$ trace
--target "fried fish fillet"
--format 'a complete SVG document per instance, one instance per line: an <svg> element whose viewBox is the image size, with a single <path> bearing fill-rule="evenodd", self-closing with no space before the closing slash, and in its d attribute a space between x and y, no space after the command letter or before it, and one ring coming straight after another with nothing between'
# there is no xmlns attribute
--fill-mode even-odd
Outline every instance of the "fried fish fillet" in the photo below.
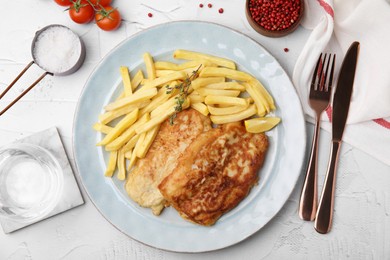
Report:
<svg viewBox="0 0 390 260"><path fill-rule="evenodd" d="M171 173L177 164L178 158L195 139L202 133L211 129L211 122L209 118L190 108L179 113L171 126L168 120L162 124L158 133L145 158L138 160L134 169L128 176L125 186L126 191L131 198L140 205L144 207L151 208L154 215L159 215L163 209L166 202L164 198L157 187L164 178Z"/></svg>
<svg viewBox="0 0 390 260"><path fill-rule="evenodd" d="M184 218L202 225L212 225L225 213L235 207L246 197L253 185L257 183L259 170L263 163L268 146L268 140L265 134L249 134L241 123L230 123L220 128L216 128L202 134L193 142L186 149L172 173L165 178L158 187L165 198Z"/></svg>

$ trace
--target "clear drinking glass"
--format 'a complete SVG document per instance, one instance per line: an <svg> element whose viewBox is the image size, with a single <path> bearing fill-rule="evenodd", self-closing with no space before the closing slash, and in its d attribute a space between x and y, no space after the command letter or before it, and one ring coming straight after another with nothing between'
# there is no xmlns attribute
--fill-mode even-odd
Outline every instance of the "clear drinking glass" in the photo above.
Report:
<svg viewBox="0 0 390 260"><path fill-rule="evenodd" d="M32 222L41 218L50 213L57 204L62 194L63 186L63 172L56 158L48 151L40 146L24 143L16 143L0 149L0 217L22 222Z"/></svg>

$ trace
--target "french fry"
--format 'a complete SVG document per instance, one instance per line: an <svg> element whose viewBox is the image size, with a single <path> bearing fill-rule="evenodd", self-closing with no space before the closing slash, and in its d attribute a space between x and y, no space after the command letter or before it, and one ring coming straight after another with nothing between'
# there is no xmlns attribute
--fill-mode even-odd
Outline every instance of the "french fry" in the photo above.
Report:
<svg viewBox="0 0 390 260"><path fill-rule="evenodd" d="M159 91L159 92L152 100L148 105L140 110L140 114L142 115L146 113L149 113L168 100L175 91L172 91L172 93L167 94L168 89L164 87L162 87ZM173 87L177 84L176 81L174 81L168 86L171 88L175 88Z"/></svg>
<svg viewBox="0 0 390 260"><path fill-rule="evenodd" d="M139 136L139 137L138 141L136 143L132 153L131 156L128 166L128 170L130 170L135 164L138 157L137 156L137 150L141 148L140 147L144 140L146 135L146 131Z"/></svg>
<svg viewBox="0 0 390 260"><path fill-rule="evenodd" d="M114 151L110 153L109 159L106 170L104 174L107 177L112 177L114 173L116 168L117 156L117 151Z"/></svg>
<svg viewBox="0 0 390 260"><path fill-rule="evenodd" d="M142 142L136 152L138 158L144 158L155 138L159 130L160 126L161 125L157 125L154 127L146 132L144 140Z"/></svg>
<svg viewBox="0 0 390 260"><path fill-rule="evenodd" d="M173 107L172 106L169 110L162 112L159 116L153 117L147 122L142 125L138 128L136 129L136 133L139 134L145 133L145 132L150 130L157 125L161 124L164 121L172 114L175 112L175 108Z"/></svg>
<svg viewBox="0 0 390 260"><path fill-rule="evenodd" d="M155 69L158 70L180 70L178 64L170 62L162 61L156 61L155 64Z"/></svg>
<svg viewBox="0 0 390 260"><path fill-rule="evenodd" d="M141 89L135 92L131 95L118 100L111 103L106 106L105 107L105 111L109 111L129 105L148 100L156 95L158 91L157 90L156 88L152 88L148 89L141 88Z"/></svg>
<svg viewBox="0 0 390 260"><path fill-rule="evenodd" d="M177 82L179 81L172 81L168 83L167 84L162 86L159 90L156 96L154 97L153 97L152 101L156 99L161 96L166 96L166 95L170 96L173 93L178 94L175 92L179 90L175 88L179 83Z"/></svg>
<svg viewBox="0 0 390 260"><path fill-rule="evenodd" d="M231 81L233 82L226 82L214 83L206 85L206 88L215 89L231 90L235 90L244 91L247 89L244 86L235 81Z"/></svg>
<svg viewBox="0 0 390 260"><path fill-rule="evenodd" d="M189 86L187 93L188 96L190 94L195 90L191 87L193 86Z"/></svg>
<svg viewBox="0 0 390 260"><path fill-rule="evenodd" d="M256 91L254 87L248 83L243 83L243 84L246 88L246 89L249 94L253 99L255 104L256 104L257 109L257 113L260 117L264 116L267 112L268 111L270 111L270 106L264 96L258 91Z"/></svg>
<svg viewBox="0 0 390 260"><path fill-rule="evenodd" d="M135 145L134 149L133 150L133 154L134 152L136 156L138 152L137 153L138 148L139 150L145 138L146 134L146 132L142 132L144 133L141 133L137 142Z"/></svg>
<svg viewBox="0 0 390 260"><path fill-rule="evenodd" d="M249 102L248 104L245 108L245 106L236 106L224 107L222 108L218 107L208 106L208 109L211 115L228 115L237 113L242 111L246 109L249 105Z"/></svg>
<svg viewBox="0 0 390 260"><path fill-rule="evenodd" d="M99 118L99 120L102 124L106 124L119 117L129 113L138 108L139 109L141 109L148 105L151 102L149 101L143 101L129 105L110 111L105 112L104 114L100 114L98 118Z"/></svg>
<svg viewBox="0 0 390 260"><path fill-rule="evenodd" d="M196 103L204 102L205 98L205 97L198 94L197 92L194 92L189 95L188 96L190 100L191 104Z"/></svg>
<svg viewBox="0 0 390 260"><path fill-rule="evenodd" d="M129 162L127 166L127 170L130 171L131 171L132 167L135 165L137 158L135 151L132 151L131 156L129 160Z"/></svg>
<svg viewBox="0 0 390 260"><path fill-rule="evenodd" d="M254 103L254 99L251 97L246 97L248 98L244 98L247 100L248 104L253 104Z"/></svg>
<svg viewBox="0 0 390 260"><path fill-rule="evenodd" d="M136 109L134 111L126 115L103 139L102 141L97 144L98 146L107 144L113 140L117 137L122 133L137 120L138 112L140 110Z"/></svg>
<svg viewBox="0 0 390 260"><path fill-rule="evenodd" d="M197 103L191 103L191 107L199 112L205 116L208 116L209 112L208 107L203 103L199 102Z"/></svg>
<svg viewBox="0 0 390 260"><path fill-rule="evenodd" d="M123 147L123 149L125 153L132 150L134 148L140 137L140 135L134 135Z"/></svg>
<svg viewBox="0 0 390 260"><path fill-rule="evenodd" d="M122 82L123 82L125 96L128 96L132 94L132 89L130 75L128 68L125 66L120 66L120 73L122 78Z"/></svg>
<svg viewBox="0 0 390 260"><path fill-rule="evenodd" d="M147 79L146 78L142 79L142 80L140 84L142 85L146 85L150 83L151 82L153 81L151 79Z"/></svg>
<svg viewBox="0 0 390 260"><path fill-rule="evenodd" d="M126 159L130 160L131 159L132 151L133 150L129 150L129 151L124 152L124 155Z"/></svg>
<svg viewBox="0 0 390 260"><path fill-rule="evenodd" d="M210 84L216 83L220 83L225 82L225 78L223 77L210 77L204 78L198 77L198 78L192 81L191 84L191 85L195 90L202 87L206 86Z"/></svg>
<svg viewBox="0 0 390 260"><path fill-rule="evenodd" d="M144 76L142 70L138 70L137 72L131 80L131 84L133 92L138 86L139 86L144 78Z"/></svg>
<svg viewBox="0 0 390 260"><path fill-rule="evenodd" d="M143 124L139 127L136 129L136 133L139 134L143 133L151 129L155 126L161 123L167 119L169 117L176 112L176 105L174 102L174 104L170 106L165 110L163 110L157 114L153 115L154 110L153 112L152 110L151 116L151 120ZM182 109L185 109L189 107L190 103L190 101L188 97L185 102L182 105ZM169 99L166 103L170 101Z"/></svg>
<svg viewBox="0 0 390 260"><path fill-rule="evenodd" d="M199 73L204 67L205 69L205 65L203 64L199 64L198 66L187 68L180 71L183 71L188 74L186 75L189 77L193 74L195 73L193 72L197 72Z"/></svg>
<svg viewBox="0 0 390 260"><path fill-rule="evenodd" d="M232 69L228 68L212 67L205 67L200 73L200 77L225 77L234 80L245 81L249 81L253 79L253 77L249 74L245 72L239 71Z"/></svg>
<svg viewBox="0 0 390 260"><path fill-rule="evenodd" d="M276 108L274 102L273 98L272 97L269 93L261 83L261 82L254 78L251 78L253 79L247 82L252 86L254 90L260 92L265 99L269 105L270 109L273 110Z"/></svg>
<svg viewBox="0 0 390 260"><path fill-rule="evenodd" d="M148 113L146 114L145 114L127 129L119 136L110 142L105 146L105 150L108 151L118 150L132 138L136 133L136 128L142 124L150 120L150 114Z"/></svg>
<svg viewBox="0 0 390 260"><path fill-rule="evenodd" d="M126 160L124 154L125 153L121 150L118 151L117 161L118 173L117 178L120 180L125 180L126 176Z"/></svg>
<svg viewBox="0 0 390 260"><path fill-rule="evenodd" d="M179 94L176 95L170 98L166 101L158 106L153 110L152 110L150 114L151 114L151 118L153 118L163 113L172 107L174 107L177 103L177 99L179 96Z"/></svg>
<svg viewBox="0 0 390 260"><path fill-rule="evenodd" d="M228 59L223 58L215 56L197 52L179 49L174 52L173 56L175 59L194 60L205 60L215 64L219 66L226 67L232 69L236 69L236 66L234 62Z"/></svg>
<svg viewBox="0 0 390 260"><path fill-rule="evenodd" d="M210 66L216 66L216 65L209 61L203 60L193 60L180 64L176 64L171 62L157 61L155 62L155 66L156 70L182 70L190 68L197 68L201 65L205 66L203 67Z"/></svg>
<svg viewBox="0 0 390 260"><path fill-rule="evenodd" d="M130 89L128 86L130 85L131 87L131 93L134 92L144 79L144 75L142 71L143 70L138 70L137 73L133 76L135 77L131 79L130 72L129 72L127 67L123 66L121 66L120 69L121 75L123 72L124 76L120 75L125 79L123 80L124 86L124 91L118 96L117 100L129 95ZM130 80L130 84L128 83L128 79L126 78L129 78ZM126 70L128 74L129 73L129 76L126 75ZM127 86L127 87L125 86L126 84ZM127 88L128 90L125 89Z"/></svg>
<svg viewBox="0 0 390 260"><path fill-rule="evenodd" d="M200 95L205 96L211 96L209 95L218 96L225 96L236 97L240 95L240 91L238 90L232 90L214 89L204 88L201 88L197 89L197 91Z"/></svg>
<svg viewBox="0 0 390 260"><path fill-rule="evenodd" d="M177 71L180 71L186 73L188 77L202 65L200 65L197 67L188 68L177 70L156 70L156 77L161 77L166 76Z"/></svg>
<svg viewBox="0 0 390 260"><path fill-rule="evenodd" d="M99 132L106 134L108 134L113 128L104 124L100 123L96 123L93 125L93 129Z"/></svg>
<svg viewBox="0 0 390 260"><path fill-rule="evenodd" d="M130 171L131 171L131 170L135 164L137 159L137 157L134 151L131 153L131 157L127 166L127 170Z"/></svg>
<svg viewBox="0 0 390 260"><path fill-rule="evenodd" d="M210 118L213 123L218 124L224 124L233 122L237 122L243 120L252 116L256 114L257 112L255 105L250 105L248 108L240 112L234 114L226 115L211 115Z"/></svg>
<svg viewBox="0 0 390 260"><path fill-rule="evenodd" d="M156 73L154 65L154 62L152 56L151 57L150 53L144 53L143 56L144 61L147 73L147 78L152 80L156 78Z"/></svg>
<svg viewBox="0 0 390 260"><path fill-rule="evenodd" d="M176 71L174 70L156 70L156 76L157 78L165 76L170 74Z"/></svg>
<svg viewBox="0 0 390 260"><path fill-rule="evenodd" d="M220 96L216 96L210 95L205 97L205 101L204 101L206 105L219 105L238 106L244 106L246 107L248 103L247 102L244 98L234 97Z"/></svg>
<svg viewBox="0 0 390 260"><path fill-rule="evenodd" d="M143 89L148 89L157 87L162 85L167 84L172 81L178 80L182 80L186 78L187 76L187 74L185 72L181 71L176 71L172 73L166 75L147 82L146 82L142 88Z"/></svg>

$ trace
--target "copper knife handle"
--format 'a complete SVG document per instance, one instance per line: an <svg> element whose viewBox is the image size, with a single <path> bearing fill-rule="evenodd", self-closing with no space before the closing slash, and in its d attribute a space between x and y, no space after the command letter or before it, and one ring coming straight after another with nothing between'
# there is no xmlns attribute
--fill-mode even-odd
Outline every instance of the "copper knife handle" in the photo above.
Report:
<svg viewBox="0 0 390 260"><path fill-rule="evenodd" d="M299 208L299 215L301 219L309 221L314 221L317 208L317 168L318 146L318 141L320 126L320 121L319 117L317 117L315 125L312 143L308 166L304 183L301 193Z"/></svg>
<svg viewBox="0 0 390 260"><path fill-rule="evenodd" d="M341 141L334 141L333 139L330 154L330 161L328 167L324 185L319 203L315 221L314 226L317 232L324 234L328 233L330 231L332 224L334 204L335 189L337 168L339 156L339 152L341 144Z"/></svg>

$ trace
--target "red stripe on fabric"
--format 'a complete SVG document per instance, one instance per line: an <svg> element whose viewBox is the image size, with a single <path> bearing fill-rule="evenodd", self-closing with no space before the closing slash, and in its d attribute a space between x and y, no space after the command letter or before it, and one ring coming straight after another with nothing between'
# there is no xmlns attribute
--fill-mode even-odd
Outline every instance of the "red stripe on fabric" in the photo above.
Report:
<svg viewBox="0 0 390 260"><path fill-rule="evenodd" d="M329 105L326 110L326 113L330 122L332 122L332 107Z"/></svg>
<svg viewBox="0 0 390 260"><path fill-rule="evenodd" d="M378 124L387 129L390 129L390 122L382 118L378 118L380 119L374 119L373 121Z"/></svg>
<svg viewBox="0 0 390 260"><path fill-rule="evenodd" d="M326 2L323 0L317 0L319 3L329 15L333 18L334 18L334 11L332 7Z"/></svg>

